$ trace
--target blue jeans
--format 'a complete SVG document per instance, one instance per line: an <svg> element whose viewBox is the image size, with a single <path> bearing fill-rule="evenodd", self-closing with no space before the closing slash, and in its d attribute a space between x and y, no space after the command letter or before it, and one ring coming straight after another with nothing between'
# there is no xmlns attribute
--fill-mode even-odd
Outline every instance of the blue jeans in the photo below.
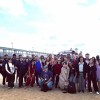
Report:
<svg viewBox="0 0 100 100"><path fill-rule="evenodd" d="M53 82L51 80L47 85L49 89L52 89L53 87ZM42 80L39 80L39 84L42 88L43 82Z"/></svg>
<svg viewBox="0 0 100 100"><path fill-rule="evenodd" d="M76 77L72 74L71 73L69 80L71 82L76 83Z"/></svg>

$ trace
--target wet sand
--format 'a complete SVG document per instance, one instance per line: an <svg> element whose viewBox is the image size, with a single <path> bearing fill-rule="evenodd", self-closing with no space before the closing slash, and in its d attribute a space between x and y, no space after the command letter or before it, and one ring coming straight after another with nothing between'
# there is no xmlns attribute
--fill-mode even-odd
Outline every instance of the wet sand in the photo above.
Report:
<svg viewBox="0 0 100 100"><path fill-rule="evenodd" d="M71 94L67 94L69 93L63 94L59 89L55 89L51 91L49 91L45 93L40 91L40 90L41 89L36 86L32 88L31 87L27 88L23 87L25 88L20 88L20 90L16 84L16 87L13 89L8 89L7 86L3 87L1 83L2 83L1 80L2 82L2 78L0 75L0 100L100 100L100 95L92 94L86 93L88 92L84 93Z"/></svg>

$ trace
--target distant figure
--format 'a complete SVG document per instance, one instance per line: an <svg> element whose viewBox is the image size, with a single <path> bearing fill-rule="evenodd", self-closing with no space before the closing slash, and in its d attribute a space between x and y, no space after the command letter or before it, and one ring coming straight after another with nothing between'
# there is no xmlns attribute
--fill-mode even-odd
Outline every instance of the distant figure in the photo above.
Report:
<svg viewBox="0 0 100 100"><path fill-rule="evenodd" d="M6 54L5 56L4 54L4 58L2 62L2 71L3 81L3 85L5 85L7 80L6 79L6 73L5 66L8 62L8 55Z"/></svg>
<svg viewBox="0 0 100 100"><path fill-rule="evenodd" d="M98 87L100 92L100 59L98 63L98 60L96 64L97 72L96 70L97 77Z"/></svg>
<svg viewBox="0 0 100 100"><path fill-rule="evenodd" d="M77 83L76 82L76 78L77 76L76 69L70 61L69 66L70 70L69 77L69 82Z"/></svg>
<svg viewBox="0 0 100 100"><path fill-rule="evenodd" d="M9 88L14 88L14 84L15 74L15 68L13 64L12 63L12 59L10 58L9 57L8 62L5 66L5 67L7 74L8 87Z"/></svg>
<svg viewBox="0 0 100 100"><path fill-rule="evenodd" d="M29 86L29 84L32 88L34 86L35 80L35 62L33 60L30 65L28 67L28 74L26 82L26 86Z"/></svg>
<svg viewBox="0 0 100 100"><path fill-rule="evenodd" d="M19 87L20 89L23 85L23 80L25 73L26 67L25 66L25 62L24 62L22 57L20 57L20 59L17 65L18 67L18 71L19 83Z"/></svg>
<svg viewBox="0 0 100 100"><path fill-rule="evenodd" d="M17 70L17 68L16 64L17 64L16 54L13 54L12 61L13 66L14 64L15 70L15 74ZM15 82L15 78L14 76L14 80Z"/></svg>
<svg viewBox="0 0 100 100"><path fill-rule="evenodd" d="M88 90L91 94L92 92L91 81L93 84L94 91L96 92L97 96L99 93L97 85L97 83L96 78L97 80L96 73L96 63L94 63L94 59L92 58L91 58L87 69L88 81Z"/></svg>
<svg viewBox="0 0 100 100"><path fill-rule="evenodd" d="M53 75L51 71L49 71L47 66L44 66L43 71L41 74L40 81L39 79L39 84L41 88L41 91L47 92L49 90L53 88L53 83L52 79Z"/></svg>
<svg viewBox="0 0 100 100"><path fill-rule="evenodd" d="M81 56L80 55L78 63L76 67L77 76L79 84L79 92L83 92L84 94L85 85L86 73L87 69L86 71L87 67L86 69L86 64L83 57Z"/></svg>
<svg viewBox="0 0 100 100"><path fill-rule="evenodd" d="M69 75L70 69L68 65L68 62L63 62L63 67L61 68L61 72L59 78L59 85L60 89L65 90L68 86L69 82L68 77L69 79Z"/></svg>
<svg viewBox="0 0 100 100"><path fill-rule="evenodd" d="M26 58L25 61L25 66L24 79L25 83L26 81L28 72L28 68L30 64L30 62L29 58Z"/></svg>
<svg viewBox="0 0 100 100"><path fill-rule="evenodd" d="M59 76L61 72L62 64L61 63L61 59L58 59L57 64L54 65L54 72L56 80L55 84L55 88L59 87L58 86L59 80Z"/></svg>
<svg viewBox="0 0 100 100"><path fill-rule="evenodd" d="M40 61L38 56L36 56L35 59L36 60L35 65L36 66L35 70L35 74L37 86L39 86L39 83L38 82L41 75L42 69L42 65Z"/></svg>

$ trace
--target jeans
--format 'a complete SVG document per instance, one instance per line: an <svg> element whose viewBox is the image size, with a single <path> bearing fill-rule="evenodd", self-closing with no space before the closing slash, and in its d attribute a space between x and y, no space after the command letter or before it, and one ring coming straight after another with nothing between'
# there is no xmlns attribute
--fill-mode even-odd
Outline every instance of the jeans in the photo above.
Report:
<svg viewBox="0 0 100 100"><path fill-rule="evenodd" d="M14 82L15 74L10 75L12 74L7 74L8 86L9 87L14 87Z"/></svg>
<svg viewBox="0 0 100 100"><path fill-rule="evenodd" d="M39 72L35 71L36 82L38 86L39 84L39 78L41 74L41 72Z"/></svg>
<svg viewBox="0 0 100 100"><path fill-rule="evenodd" d="M49 89L52 89L53 87L53 82L51 80L47 85ZM39 84L42 88L43 82L42 80L39 80Z"/></svg>
<svg viewBox="0 0 100 100"><path fill-rule="evenodd" d="M60 75L56 76L56 80L55 87L57 87L59 82L59 76Z"/></svg>
<svg viewBox="0 0 100 100"><path fill-rule="evenodd" d="M76 77L72 74L71 74L69 79L69 83L70 82L76 83Z"/></svg>
<svg viewBox="0 0 100 100"><path fill-rule="evenodd" d="M88 78L88 91L91 92L92 92L91 81L93 83L93 87L95 92L98 92L97 81L96 82L96 77L93 77L93 75L89 75Z"/></svg>
<svg viewBox="0 0 100 100"><path fill-rule="evenodd" d="M23 75L19 75L19 87L22 87L23 85L23 79L24 75L22 74Z"/></svg>
<svg viewBox="0 0 100 100"><path fill-rule="evenodd" d="M85 85L85 80L83 74L84 73L80 73L79 78L79 89L80 91L84 91Z"/></svg>

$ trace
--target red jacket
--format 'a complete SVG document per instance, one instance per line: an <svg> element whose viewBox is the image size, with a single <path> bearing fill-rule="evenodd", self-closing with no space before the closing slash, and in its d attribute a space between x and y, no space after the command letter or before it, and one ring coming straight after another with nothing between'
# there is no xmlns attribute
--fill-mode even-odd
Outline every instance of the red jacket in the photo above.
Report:
<svg viewBox="0 0 100 100"><path fill-rule="evenodd" d="M55 65L54 66L54 73L59 75L61 72L62 65L61 64L57 64Z"/></svg>

